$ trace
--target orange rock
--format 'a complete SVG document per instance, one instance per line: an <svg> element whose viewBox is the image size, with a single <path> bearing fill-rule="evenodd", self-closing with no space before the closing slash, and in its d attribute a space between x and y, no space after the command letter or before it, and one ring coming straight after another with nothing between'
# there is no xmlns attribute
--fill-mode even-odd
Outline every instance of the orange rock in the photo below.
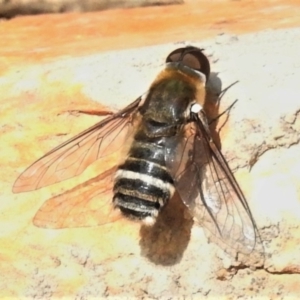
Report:
<svg viewBox="0 0 300 300"><path fill-rule="evenodd" d="M20 194L12 194L11 190L13 183L21 171L51 148L98 121L99 117L67 112L71 110L102 110L124 101L130 102L144 90L162 63L165 51L173 50L174 44L156 52L154 47L142 57L135 73L130 70L121 77L110 75L120 73L123 68L135 64L135 56L120 56L118 51L99 59L98 52L132 48L170 42L213 38L219 33L237 34L253 32L260 30L300 26L299 1L278 1L188 1L183 5L118 10L81 14L50 15L31 17L22 17L0 23L0 94L1 118L0 122L1 150L0 187L1 191L0 210L0 252L1 264L0 296L12 298L37 297L43 298L80 297L86 298L116 296L158 298L194 295L195 298L203 299L211 297L229 299L246 296L265 297L282 295L296 298L299 294L298 278L270 274L263 269L254 271L238 265L238 272L232 272L232 261L213 244L208 244L201 228L193 226L187 210L179 200L169 207L161 221L152 231L137 224L121 220L104 226L55 230L34 227L32 221L40 207L52 196L83 182L96 175L102 162L95 163L81 177L36 191ZM276 151L273 158L255 165L251 174L244 167L235 174L248 198L258 223L262 228L262 239L268 240L266 250L268 256L265 267L269 272L298 273L300 268L295 260L296 252L289 258L289 253L298 242L297 221L299 188L295 187L298 165L295 161L296 153L291 159ZM234 165L234 151L243 141L252 138L247 130L251 127L256 132L256 120L249 120L243 126L235 118L221 134L223 149L229 149L230 165ZM279 186L281 182L286 183L280 200L285 201L290 210L282 213L284 203L280 203L275 193L264 201L262 194L268 187ZM292 242L285 247L284 236L275 233L276 222L284 222L285 218L290 221L289 226L282 225ZM286 146L273 141L273 147L289 147L295 140L281 142ZM237 160L247 165L248 148ZM282 160L288 168L284 173L274 162ZM288 128L297 136L297 121ZM232 128L240 128L241 135L236 137L232 132ZM284 131L280 127L274 140L278 140ZM281 178L281 171L284 176L291 171L294 176ZM283 253L283 264L277 253L280 249ZM223 281L217 281L220 268ZM122 78L130 80L122 87ZM119 95L115 100L110 95ZM224 263L229 272L224 271Z"/></svg>

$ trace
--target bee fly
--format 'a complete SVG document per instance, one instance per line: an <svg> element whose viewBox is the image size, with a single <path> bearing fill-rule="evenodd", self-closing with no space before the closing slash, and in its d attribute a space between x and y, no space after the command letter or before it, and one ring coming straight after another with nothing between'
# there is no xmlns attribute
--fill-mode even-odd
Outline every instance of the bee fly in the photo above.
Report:
<svg viewBox="0 0 300 300"><path fill-rule="evenodd" d="M150 87L145 97L140 97L124 109L112 115L54 149L35 162L19 176L14 185L13 192L21 192L35 190L78 175L91 163L120 149L125 142L131 137L130 147L124 162L118 166L114 179L112 205L119 209L125 217L142 220L152 225L162 207L166 205L176 189L183 201L197 221L228 246L244 253L249 253L254 249L257 235L257 230L246 201L223 156L212 140L203 106L205 99L206 85L210 72L209 61L200 49L190 46L174 50L167 58L164 70L160 72ZM84 201L89 201L89 195Z"/></svg>
<svg viewBox="0 0 300 300"><path fill-rule="evenodd" d="M205 92L205 85L206 77L202 73L179 62L171 62L167 63L166 68L160 73L152 84L145 98L144 102L139 104L138 113L141 117L139 124L135 132L132 144L126 161L118 168L115 181L113 202L115 206L119 208L124 215L141 219L145 219L146 222L153 223L158 214L159 210L166 204L173 194L175 189L173 175L167 165L172 154L168 152L173 139L181 133L185 125L192 122L193 114L192 110L199 109L204 102Z"/></svg>

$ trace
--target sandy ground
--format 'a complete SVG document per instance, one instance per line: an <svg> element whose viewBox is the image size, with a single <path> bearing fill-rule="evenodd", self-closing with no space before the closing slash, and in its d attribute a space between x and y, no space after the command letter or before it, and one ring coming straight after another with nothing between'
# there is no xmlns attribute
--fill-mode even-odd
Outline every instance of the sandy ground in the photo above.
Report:
<svg viewBox="0 0 300 300"><path fill-rule="evenodd" d="M190 297L198 299L297 299L300 292L299 284L300 206L299 114L300 108L300 87L298 82L300 77L300 29L270 30L248 35L220 35L211 40L197 41L182 41L172 44L104 53L80 58L70 58L25 69L15 70L0 79L0 84L9 92L2 96L5 110L13 112L1 118L2 151L1 186L2 193L0 205L1 219L1 269L0 292L1 298L22 298L53 299L57 298L86 299L109 297L113 298L168 299L179 297ZM67 84L77 85L86 101L96 101L115 109L123 107L145 91L163 65L163 60L170 51L187 44L203 47L210 60L212 73L209 86L218 92L238 80L226 93L221 101L220 112L237 99L228 119L223 116L218 124L223 152L247 198L260 232L265 250L265 261L260 267L240 266L220 248L207 241L202 229L191 221L185 208L175 199L169 206L158 226L153 229L140 228L138 224L121 221L106 225L82 228L52 229L38 228L32 225L32 218L49 196L75 184L76 181L25 194L12 194L11 187L18 174L28 165L48 150L83 129L98 121L98 117L61 113L66 110L63 101L79 109L73 94L68 94ZM26 107L17 106L19 95L27 96ZM51 86L61 85L61 95L52 94ZM46 77L47 88L38 80ZM18 99L11 103L5 102L6 98ZM45 98L48 106L41 106Z"/></svg>

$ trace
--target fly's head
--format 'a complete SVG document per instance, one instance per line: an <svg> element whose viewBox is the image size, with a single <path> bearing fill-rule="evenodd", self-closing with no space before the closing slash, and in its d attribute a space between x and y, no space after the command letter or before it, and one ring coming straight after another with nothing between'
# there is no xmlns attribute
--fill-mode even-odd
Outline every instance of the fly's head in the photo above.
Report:
<svg viewBox="0 0 300 300"><path fill-rule="evenodd" d="M179 48L173 51L168 55L166 59L166 63L175 62L180 63L196 71L200 72L205 75L207 81L209 79L210 73L210 64L208 58L201 52L205 49L200 49L196 47L192 46L188 46L183 48Z"/></svg>

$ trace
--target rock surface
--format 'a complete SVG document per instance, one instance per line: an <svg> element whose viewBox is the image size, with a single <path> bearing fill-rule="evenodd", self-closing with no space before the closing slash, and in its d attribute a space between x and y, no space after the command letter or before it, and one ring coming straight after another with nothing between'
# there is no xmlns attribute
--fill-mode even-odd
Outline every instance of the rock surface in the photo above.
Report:
<svg viewBox="0 0 300 300"><path fill-rule="evenodd" d="M299 26L300 20L296 1L222 1L200 5L191 1L183 6L108 11L100 13L57 15L18 18L0 23L0 62L1 66L0 89L1 116L0 127L2 146L1 156L0 243L1 270L0 295L4 298L37 298L46 299L67 297L87 299L105 297L117 297L161 299L189 296L199 299L297 299L300 292L299 283L300 206L299 113L300 109L299 88L300 65L298 60L300 29L277 29L282 27ZM96 175L103 167L103 162L95 163L80 177L33 192L14 194L10 190L18 175L31 163L50 149L98 121L99 117L79 113L78 110L93 110L118 109L128 104L145 91L163 65L163 60L170 51L186 44L203 47L210 60L212 73L210 87L218 91L237 81L225 94L221 101L220 113L238 98L228 118L224 115L219 121L217 128L224 154L246 196L259 229L265 250L265 262L259 267L240 265L214 244L208 242L201 228L192 222L187 210L175 197L155 227L151 229L123 220L100 226L59 229L38 228L32 224L33 217L47 199ZM265 16L257 22L257 15ZM156 44L161 45L138 48Z"/></svg>

